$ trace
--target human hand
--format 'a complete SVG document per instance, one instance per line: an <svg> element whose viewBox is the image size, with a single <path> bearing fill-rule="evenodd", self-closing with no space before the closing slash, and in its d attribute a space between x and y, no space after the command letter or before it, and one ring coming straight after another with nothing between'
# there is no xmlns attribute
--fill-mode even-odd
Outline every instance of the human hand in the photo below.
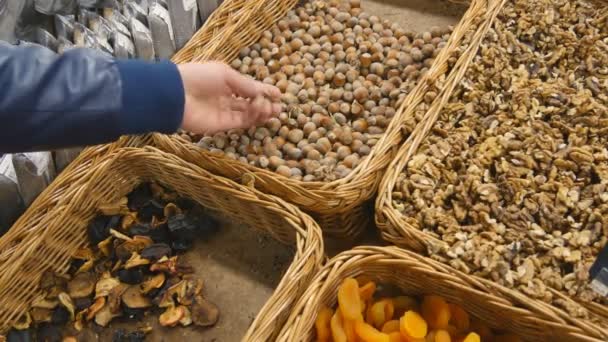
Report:
<svg viewBox="0 0 608 342"><path fill-rule="evenodd" d="M210 134L236 128L247 128L263 123L281 111L280 90L276 87L259 82L240 74L225 64L217 62L207 62L205 63L189 63L178 65L185 92L185 104L182 125L182 129L198 134Z"/></svg>

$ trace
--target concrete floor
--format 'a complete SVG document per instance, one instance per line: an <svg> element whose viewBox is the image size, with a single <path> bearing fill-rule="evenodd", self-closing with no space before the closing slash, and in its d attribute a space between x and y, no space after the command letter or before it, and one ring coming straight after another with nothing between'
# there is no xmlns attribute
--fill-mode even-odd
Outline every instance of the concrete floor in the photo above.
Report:
<svg viewBox="0 0 608 342"><path fill-rule="evenodd" d="M205 282L204 294L207 298L217 304L221 312L218 324L212 328L202 329L190 327L168 329L158 326L156 316L148 317L144 322L153 326L154 330L147 340L152 342L191 341L209 342L238 341L245 332L258 311L272 293L273 289L290 263L293 253L289 247L282 245L267 237L258 235L251 229L235 224L225 224L218 234L206 241L197 242L193 251L185 255L195 268L197 274ZM443 0L362 0L362 6L367 12L398 23L404 28L420 31L428 30L433 26L455 25L466 9L465 6L453 4ZM116 328L137 329L137 323L117 322L111 324L110 329L98 329L81 333L81 341L111 341L111 334ZM352 243L346 243L338 241L327 241L327 255L332 256L345 249L352 247ZM369 232L357 244L380 244L374 229L370 228Z"/></svg>

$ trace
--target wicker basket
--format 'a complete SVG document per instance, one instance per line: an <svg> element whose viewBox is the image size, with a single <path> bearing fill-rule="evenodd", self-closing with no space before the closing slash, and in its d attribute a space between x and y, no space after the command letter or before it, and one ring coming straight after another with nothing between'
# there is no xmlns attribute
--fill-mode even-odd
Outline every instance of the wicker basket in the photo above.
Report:
<svg viewBox="0 0 608 342"><path fill-rule="evenodd" d="M263 194L207 172L176 157L150 147L118 149L97 162L96 167L88 171L74 168L69 176L58 181L63 182L72 181L71 186L61 194L61 200L49 208L41 205L52 199L42 198L28 210L12 230L20 231L21 225L29 227L30 231L1 262L0 283L0 330L6 330L23 312L38 293L39 276L49 268L61 273L67 270L73 252L87 243L86 230L89 221L95 217L98 206L112 202L127 194L143 181L155 181L173 189L181 195L192 199L226 218L246 223L251 227L266 232L281 242L295 246L294 259L273 294L260 311L243 340L264 341L274 337L287 317L290 307L298 298L319 268L323 257L323 243L320 230L311 218L293 206L273 196ZM4 244L12 244L11 236L7 235L1 239ZM36 218L36 222L29 224L30 217ZM42 210L46 215L37 214Z"/></svg>
<svg viewBox="0 0 608 342"><path fill-rule="evenodd" d="M426 254L429 249L434 250L444 247L446 243L420 230L408 223L404 216L392 205L392 192L398 177L429 132L438 118L444 105L448 102L450 96L472 61L482 40L488 31L493 21L506 1L501 0L491 11L490 19L483 24L475 35L474 41L460 59L450 75L449 84L431 106L422 123L418 125L408 140L401 146L394 159L388 167L381 184L375 206L376 214L375 218L377 227L380 229L382 238L398 246ZM571 317L559 308L551 306L544 302L528 298L527 302L535 306L543 306L552 311L554 316L568 319L569 324L579 327L591 336L608 341L608 308L597 303L578 303L558 291L552 290L553 295L584 311L596 322L601 322L601 326L596 324ZM479 280L481 278L469 276Z"/></svg>
<svg viewBox="0 0 608 342"><path fill-rule="evenodd" d="M473 30L478 21L482 20L491 1L474 0L425 77L405 99L383 136L372 150L370 155L346 178L330 182L304 182L285 178L271 171L262 169L221 156L215 155L178 136L168 136L157 134L153 135L154 145L165 151L175 154L187 161L203 167L212 172L243 183L242 175L247 175L247 180L254 180L254 186L265 192L273 194L295 204L313 216L327 234L343 238L354 238L368 225L370 214L368 202L374 195L378 187L383 171L391 160L396 147L403 141L402 124L412 118L414 108L423 101L424 94L441 78L445 75L448 68L448 59L452 56L452 52L461 45L466 32ZM224 2L205 25L175 57L174 62L200 61L209 59L229 61L237 55L240 49L257 41L263 32L284 16L298 2L294 0L252 1L233 0Z"/></svg>
<svg viewBox="0 0 608 342"><path fill-rule="evenodd" d="M468 312L493 328L513 332L525 340L536 341L606 341L606 332L584 322L576 322L566 315L556 312L546 304L533 302L518 292L510 290L486 280L471 277L443 264L397 247L359 247L336 256L323 267L296 305L279 336L278 341L312 341L315 337L314 323L319 310L323 304L333 308L336 304L337 289L345 278L366 275L382 283L394 284L406 294L411 295L433 294L443 296L449 301L460 305Z"/></svg>

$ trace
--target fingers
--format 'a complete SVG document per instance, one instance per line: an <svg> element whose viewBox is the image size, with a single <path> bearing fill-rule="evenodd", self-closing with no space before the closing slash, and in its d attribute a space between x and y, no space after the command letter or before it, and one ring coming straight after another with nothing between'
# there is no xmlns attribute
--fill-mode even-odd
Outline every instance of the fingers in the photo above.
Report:
<svg viewBox="0 0 608 342"><path fill-rule="evenodd" d="M245 98L254 99L259 96L263 96L272 100L273 101L279 101L281 96L280 90L276 87L257 81L239 73L226 65L226 78L228 86L230 87L235 95Z"/></svg>

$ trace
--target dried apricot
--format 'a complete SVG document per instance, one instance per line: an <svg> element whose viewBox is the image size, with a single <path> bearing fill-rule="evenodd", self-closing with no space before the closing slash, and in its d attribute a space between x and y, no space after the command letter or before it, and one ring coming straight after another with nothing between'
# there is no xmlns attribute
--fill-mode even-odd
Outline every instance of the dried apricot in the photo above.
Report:
<svg viewBox="0 0 608 342"><path fill-rule="evenodd" d="M468 334L467 334L465 338L461 341L466 342L480 342L481 340L480 336L477 334L473 332L472 332Z"/></svg>
<svg viewBox="0 0 608 342"><path fill-rule="evenodd" d="M427 324L425 320L419 314L415 312L410 310L403 315L400 320L400 328L401 334L405 337L409 337L417 339L420 339L425 337L427 333Z"/></svg>
<svg viewBox="0 0 608 342"><path fill-rule="evenodd" d="M425 296L422 303L421 312L429 327L434 329L438 329L447 327L450 319L450 308L447 302L443 298L438 296L431 295L429 296Z"/></svg>
<svg viewBox="0 0 608 342"><path fill-rule="evenodd" d="M376 289L376 285L374 282L370 281L364 285L359 288L359 294L362 301L366 302L372 299L374 293Z"/></svg>
<svg viewBox="0 0 608 342"><path fill-rule="evenodd" d="M449 304L450 314L450 323L459 331L463 332L469 330L470 323L470 319L468 314L463 308L458 305L454 304Z"/></svg>
<svg viewBox="0 0 608 342"><path fill-rule="evenodd" d="M332 338L333 338L333 342L348 342L346 334L343 325L343 319L341 315L339 310L336 310L336 311L332 317L330 323Z"/></svg>
<svg viewBox="0 0 608 342"><path fill-rule="evenodd" d="M329 342L331 338L331 333L330 322L334 311L327 307L323 307L320 311L315 322L316 331L317 333L317 341L322 342Z"/></svg>
<svg viewBox="0 0 608 342"><path fill-rule="evenodd" d="M388 333L389 338L389 342L402 342L402 338L400 332L390 332L392 333Z"/></svg>
<svg viewBox="0 0 608 342"><path fill-rule="evenodd" d="M399 320L389 320L391 321L387 321L382 327L381 331L385 333L399 332L400 331Z"/></svg>
<svg viewBox="0 0 608 342"><path fill-rule="evenodd" d="M343 281L342 285L338 288L338 301L340 310L346 319L353 320L362 320L361 307L361 302L359 294L359 288L358 284L356 280L352 278L348 278Z"/></svg>
<svg viewBox="0 0 608 342"><path fill-rule="evenodd" d="M358 339L355 330L355 322L351 320L345 319L343 317L343 321L342 321L345 333L348 341L350 342L354 342L358 341Z"/></svg>
<svg viewBox="0 0 608 342"><path fill-rule="evenodd" d="M368 323L372 324L375 328L381 328L384 324L386 322L392 319L394 311L394 307L390 299L382 299L373 304L368 312L369 314L367 318Z"/></svg>
<svg viewBox="0 0 608 342"><path fill-rule="evenodd" d="M451 342L451 337L448 331L439 329L441 330L434 330L429 332L426 337L426 342Z"/></svg>
<svg viewBox="0 0 608 342"><path fill-rule="evenodd" d="M355 324L355 330L357 335L361 341L368 342L390 342L389 335L381 332L376 329L372 326L362 321L357 321Z"/></svg>

